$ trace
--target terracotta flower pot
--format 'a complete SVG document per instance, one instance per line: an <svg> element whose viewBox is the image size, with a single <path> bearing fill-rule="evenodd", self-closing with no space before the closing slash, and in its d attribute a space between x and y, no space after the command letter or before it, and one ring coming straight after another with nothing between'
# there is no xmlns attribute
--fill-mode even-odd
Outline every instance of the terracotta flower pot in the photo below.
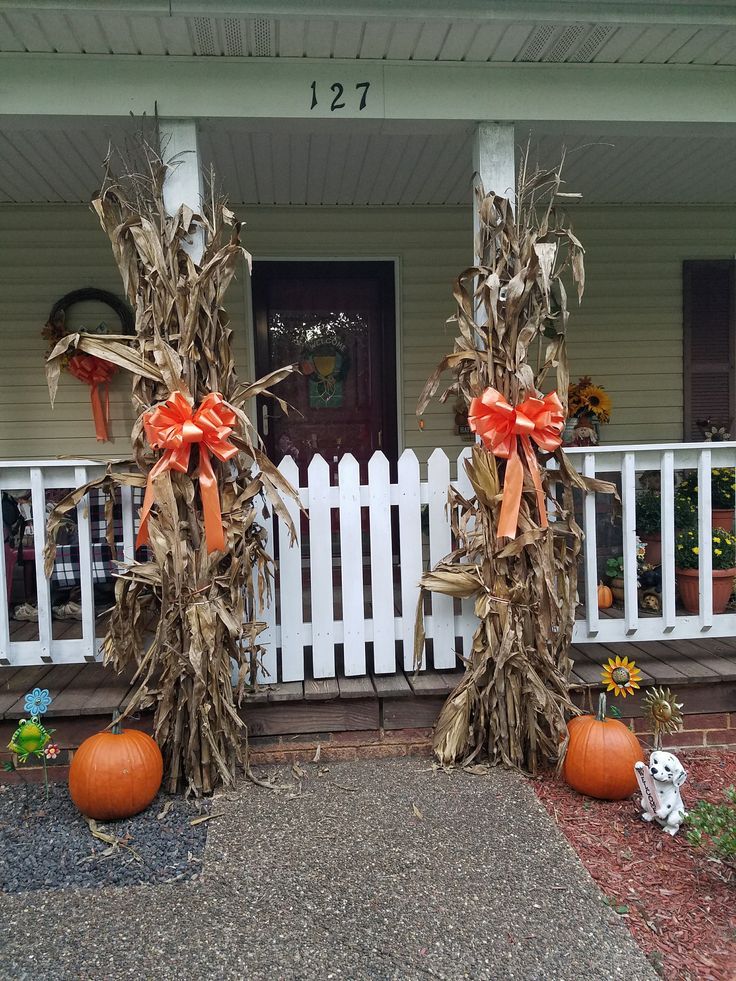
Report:
<svg viewBox="0 0 736 981"><path fill-rule="evenodd" d="M645 556L645 561L649 564L655 567L661 565L662 550L661 539L661 533L642 533L638 536L647 546Z"/></svg>
<svg viewBox="0 0 736 981"><path fill-rule="evenodd" d="M712 508L712 525L713 529L719 528L732 533L734 526L734 508L728 508L724 509L716 508Z"/></svg>
<svg viewBox="0 0 736 981"><path fill-rule="evenodd" d="M610 586L613 597L616 602L622 604L624 603L625 593L625 582L623 578L616 577L610 580Z"/></svg>
<svg viewBox="0 0 736 981"><path fill-rule="evenodd" d="M676 579L681 601L687 611L695 614L699 613L699 569L683 569L677 568L676 573ZM733 590L736 573L736 567L725 570L713 570L712 574L713 608L713 613L724 613Z"/></svg>

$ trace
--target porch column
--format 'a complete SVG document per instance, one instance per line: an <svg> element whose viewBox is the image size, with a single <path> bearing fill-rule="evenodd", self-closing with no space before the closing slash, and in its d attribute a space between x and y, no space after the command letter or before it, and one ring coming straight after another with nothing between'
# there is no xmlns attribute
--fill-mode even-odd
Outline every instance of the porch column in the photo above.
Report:
<svg viewBox="0 0 736 981"><path fill-rule="evenodd" d="M202 205L202 180L201 163L198 149L196 121L191 119L158 118L160 152L167 164L173 162L171 169L167 175L163 189L164 203L168 213L173 216L182 204L187 204L195 213L200 213ZM200 262L204 249L204 233L202 228L198 227L191 235L191 241L182 243L182 247L186 250L196 264Z"/></svg>
<svg viewBox="0 0 736 981"><path fill-rule="evenodd" d="M486 192L493 192L508 197L513 206L515 202L515 136L513 123L480 122L476 125L473 152L473 170L481 182ZM474 242L478 242L479 220L477 210L473 200Z"/></svg>

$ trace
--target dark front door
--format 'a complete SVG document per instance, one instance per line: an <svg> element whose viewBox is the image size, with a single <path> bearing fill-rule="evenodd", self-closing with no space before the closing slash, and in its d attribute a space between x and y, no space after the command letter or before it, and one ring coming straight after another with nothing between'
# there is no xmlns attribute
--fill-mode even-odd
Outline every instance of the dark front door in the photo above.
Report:
<svg viewBox="0 0 736 981"><path fill-rule="evenodd" d="M372 454L380 448L392 460L397 451L394 268L391 262L262 262L254 262L252 280L256 335L256 369L259 377L278 367L297 362L302 370L278 386L277 394L293 407L287 414L272 400L260 399L258 409L259 429L273 460L292 455L303 474L312 457L319 452L332 466L344 453L352 453L364 467Z"/></svg>

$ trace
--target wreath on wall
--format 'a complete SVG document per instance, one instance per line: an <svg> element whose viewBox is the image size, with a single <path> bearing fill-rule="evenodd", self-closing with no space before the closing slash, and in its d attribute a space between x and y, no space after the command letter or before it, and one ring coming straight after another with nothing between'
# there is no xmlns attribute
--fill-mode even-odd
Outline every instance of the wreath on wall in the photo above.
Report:
<svg viewBox="0 0 736 981"><path fill-rule="evenodd" d="M76 352L72 348L61 359L62 368L90 387L90 398L97 441L109 441L108 429L109 423L109 382L118 370L115 365L97 356ZM74 305L86 301L93 301L107 305L118 319L121 333L133 335L135 327L135 315L130 306L114 294L93 288L84 288L67 293L54 304L42 332L48 343L46 358L51 354L56 346L67 334L66 323L68 310ZM102 321L94 327L80 327L79 332L103 334L111 333L106 322Z"/></svg>

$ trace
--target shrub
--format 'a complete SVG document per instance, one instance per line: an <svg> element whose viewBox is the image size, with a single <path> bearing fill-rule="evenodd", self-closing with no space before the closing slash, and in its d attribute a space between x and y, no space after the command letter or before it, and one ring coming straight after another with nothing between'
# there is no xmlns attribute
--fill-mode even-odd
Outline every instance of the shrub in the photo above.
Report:
<svg viewBox="0 0 736 981"><path fill-rule="evenodd" d="M687 817L688 832L687 838L691 845L705 848L716 857L729 864L736 864L736 788L732 787L725 791L726 803L714 804L703 801L699 802L689 813Z"/></svg>
<svg viewBox="0 0 736 981"><path fill-rule="evenodd" d="M736 471L732 468L712 468L711 473L711 504L713 508L721 509L734 508L736 504ZM698 485L698 476L697 471L688 471L678 484L676 490L676 498L681 497L690 501L697 509Z"/></svg>
<svg viewBox="0 0 736 981"><path fill-rule="evenodd" d="M643 491L637 496L636 505L636 529L638 534L656 534L661 532L661 495L655 490L648 489Z"/></svg>
<svg viewBox="0 0 736 981"><path fill-rule="evenodd" d="M736 565L736 535L718 527L712 531L712 569L717 570L733 569ZM676 567L683 569L694 569L699 567L699 543L697 530L693 528L686 528L678 531L676 538Z"/></svg>

